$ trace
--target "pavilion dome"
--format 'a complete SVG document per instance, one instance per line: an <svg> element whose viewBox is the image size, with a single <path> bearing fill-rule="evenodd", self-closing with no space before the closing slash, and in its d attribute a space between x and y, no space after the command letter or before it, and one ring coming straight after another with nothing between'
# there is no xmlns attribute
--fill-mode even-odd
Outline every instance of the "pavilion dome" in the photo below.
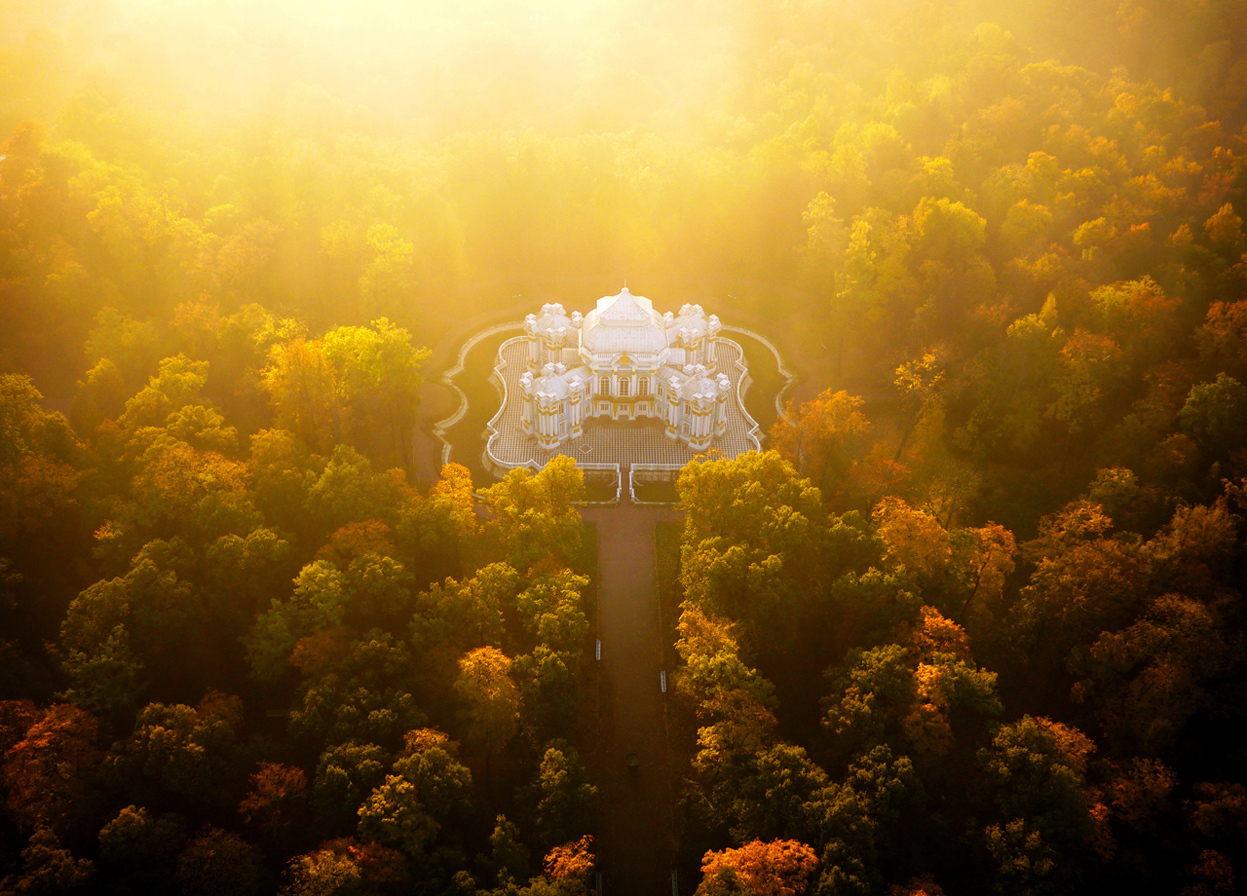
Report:
<svg viewBox="0 0 1247 896"><path fill-rule="evenodd" d="M704 336L708 329L708 320L701 306L686 304L681 308L678 316L672 321L671 328L677 332L683 329L687 329L697 336Z"/></svg>
<svg viewBox="0 0 1247 896"><path fill-rule="evenodd" d="M657 354L667 347L666 327L660 315L655 312L649 299L631 294L625 286L619 294L598 299L596 307L585 317L582 332L582 345L594 354L613 354L623 352L641 355Z"/></svg>
<svg viewBox="0 0 1247 896"><path fill-rule="evenodd" d="M681 398L688 399L703 397L712 399L717 397L720 391L725 388L721 380L711 377L705 367L701 365L686 365L683 372L686 378L679 388L679 394Z"/></svg>
<svg viewBox="0 0 1247 896"><path fill-rule="evenodd" d="M562 399L567 397L570 391L571 381L575 381L577 378L568 374L565 367L561 364L548 363L542 369L540 375L532 381L533 394L545 394L557 399Z"/></svg>
<svg viewBox="0 0 1247 896"><path fill-rule="evenodd" d="M541 334L555 333L572 330L574 326L571 320L567 315L563 306L557 303L543 305L539 315L530 315L533 319L532 324L534 332Z"/></svg>

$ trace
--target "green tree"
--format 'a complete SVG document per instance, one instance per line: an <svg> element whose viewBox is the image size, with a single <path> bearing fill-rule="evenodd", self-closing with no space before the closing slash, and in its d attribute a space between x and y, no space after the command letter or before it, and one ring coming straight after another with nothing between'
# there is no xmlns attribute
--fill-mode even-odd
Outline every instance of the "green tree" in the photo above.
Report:
<svg viewBox="0 0 1247 896"><path fill-rule="evenodd" d="M1221 372L1213 382L1197 384L1193 387L1178 415L1179 423L1184 432L1191 436L1210 459L1225 459L1231 452L1241 448L1243 435L1247 430L1247 388L1231 376Z"/></svg>
<svg viewBox="0 0 1247 896"><path fill-rule="evenodd" d="M345 605L347 623L357 629L365 630L378 627L394 630L410 619L414 605L411 589L413 577L405 567L390 557L367 551L352 560L346 570L344 586L350 598Z"/></svg>
<svg viewBox="0 0 1247 896"><path fill-rule="evenodd" d="M322 452L336 445L342 437L340 415L334 407L332 371L319 342L297 337L288 342L272 346L263 376L264 385L277 408L277 420L280 426L294 434L313 451Z"/></svg>
<svg viewBox="0 0 1247 896"><path fill-rule="evenodd" d="M291 653L300 639L340 624L345 614L344 576L327 561L315 561L302 569L295 581L294 593L288 601L273 600L270 609L258 617L246 637L246 644L253 677L263 681L275 680L287 669Z"/></svg>
<svg viewBox="0 0 1247 896"><path fill-rule="evenodd" d="M507 820L504 815L498 815L496 821L496 825L489 839L490 846L489 865L499 885L503 887L508 881L515 882L527 879L531 872L528 849L522 843L518 827Z"/></svg>
<svg viewBox="0 0 1247 896"><path fill-rule="evenodd" d="M204 361L193 361L182 354L161 360L158 373L150 379L148 385L126 402L125 411L117 421L124 431L131 435L146 427L163 428L171 416L185 407L204 403L203 390L207 381L208 363Z"/></svg>
<svg viewBox="0 0 1247 896"><path fill-rule="evenodd" d="M367 458L348 445L338 445L334 450L321 475L308 489L306 508L314 520L320 524L323 532L332 532L349 523L377 519L385 521L390 515L387 511L397 506L394 483L385 476L374 472Z"/></svg>
<svg viewBox="0 0 1247 896"><path fill-rule="evenodd" d="M257 505L268 519L284 532L305 533L309 527L305 509L311 486L319 479L324 467L323 459L311 454L303 442L293 434L284 430L269 429L258 432L251 437L251 453L250 457L251 485Z"/></svg>
<svg viewBox="0 0 1247 896"><path fill-rule="evenodd" d="M483 528L484 534L498 542L503 558L516 569L523 571L542 561L551 561L560 565L571 565L578 555L583 536L580 515L573 504L583 498L584 490L583 474L572 458L557 454L536 475L524 467L510 471L503 481L484 490L483 499L490 515Z"/></svg>
<svg viewBox="0 0 1247 896"><path fill-rule="evenodd" d="M460 642L462 647L469 648L503 644L506 612L513 607L523 583L518 573L508 563L493 563L478 569L473 577L460 583L448 578L444 585L433 584L418 600L420 608L413 621L413 627L424 644L433 644L453 640Z"/></svg>
<svg viewBox="0 0 1247 896"><path fill-rule="evenodd" d="M400 509L395 531L397 542L413 561L411 569L420 570L427 581L435 582L451 576L462 577L475 552L475 536L478 526L475 489L467 469L457 464L447 464L442 469L438 480L425 497L406 500Z"/></svg>
<svg viewBox="0 0 1247 896"><path fill-rule="evenodd" d="M770 683L741 659L739 644L728 621L720 617L711 617L692 607L681 613L676 650L685 664L675 682L679 691L688 695L694 702L700 717L710 719L725 719L741 723L761 724L765 729L774 721L770 711L774 705L773 689Z"/></svg>
<svg viewBox="0 0 1247 896"><path fill-rule="evenodd" d="M434 729L425 728L409 731L404 738L404 749L394 764L394 771L415 784L423 802L434 817L443 821L462 817L471 810L471 796L472 784L470 770L457 760L458 744L443 733Z"/></svg>
<svg viewBox="0 0 1247 896"><path fill-rule="evenodd" d="M229 805L235 798L234 787L241 783L238 765L239 753L236 732L241 723L241 700L211 692L197 707L152 703L138 713L131 736L114 744L104 762L104 772L109 782L131 794L145 794L155 798L168 794L197 804L215 806Z"/></svg>
<svg viewBox="0 0 1247 896"><path fill-rule="evenodd" d="M687 512L682 540L680 580L686 602L707 612L743 621L753 634L773 639L798 638L798 619L824 583L825 571L837 560L821 541L827 517L818 490L797 475L792 466L773 452L750 452L736 458L696 462L684 467L676 486Z"/></svg>
<svg viewBox="0 0 1247 896"><path fill-rule="evenodd" d="M751 764L742 771L732 793L724 791L716 795L716 799L730 819L729 830L734 839L741 841L776 839L786 834L813 841L817 839L819 820L813 807L820 792L828 786L829 781L823 770L809 758L802 747L780 743L760 752Z"/></svg>
<svg viewBox="0 0 1247 896"><path fill-rule="evenodd" d="M389 764L389 755L377 744L352 742L332 746L322 753L317 764L313 788L314 801L317 817L326 829L337 830L344 822L355 823L360 806L371 792L382 784Z"/></svg>
<svg viewBox="0 0 1247 896"><path fill-rule="evenodd" d="M577 687L577 664L569 663L570 659L542 644L538 644L531 653L517 656L512 667L521 691L524 708L522 714L526 729L530 728L540 737L566 730L572 724L579 709Z"/></svg>
<svg viewBox="0 0 1247 896"><path fill-rule="evenodd" d="M583 611L581 592L589 585L589 578L576 575L567 570L561 570L552 575L536 577L526 589L516 596L515 605L525 627L538 643L557 653L569 668L578 669L583 655L583 650L589 630L589 623Z"/></svg>
<svg viewBox="0 0 1247 896"><path fill-rule="evenodd" d="M1179 309L1179 301L1166 295L1163 289L1149 276L1138 280L1126 281L1098 288L1092 292L1091 301L1100 318L1099 326L1125 353L1127 362L1137 373L1172 354L1172 340L1177 329L1175 316Z"/></svg>
<svg viewBox="0 0 1247 896"><path fill-rule="evenodd" d="M38 827L21 853L23 866L20 874L11 874L0 880L0 889L7 893L22 894L47 894L80 891L93 881L95 874L95 864L89 859L75 859L71 852L62 846L58 837L50 828Z"/></svg>
<svg viewBox="0 0 1247 896"><path fill-rule="evenodd" d="M1077 874L1082 865L1079 859L1094 835L1091 795L1086 782L1087 760L1095 745L1078 730L1053 721L1025 716L1017 722L999 727L990 746L980 751L979 756L1000 821L985 828L988 848L997 864L997 889L1016 885L1028 890L1042 886L1055 886Z"/></svg>
<svg viewBox="0 0 1247 896"><path fill-rule="evenodd" d="M326 333L322 340L322 352L332 372L336 429L351 442L379 459L385 458L408 462L419 389L422 382L420 370L430 351L412 346L410 333L381 317L369 327L339 327Z"/></svg>
<svg viewBox="0 0 1247 896"><path fill-rule="evenodd" d="M590 828L597 791L580 762L578 752L565 741L555 740L548 745L543 755L531 788L531 796L534 807L535 830L539 842L550 845L562 843L580 836Z"/></svg>
<svg viewBox="0 0 1247 896"><path fill-rule="evenodd" d="M879 745L854 761L843 784L828 786L809 810L819 816L818 826L823 844L820 862L819 890L825 892L863 893L878 889L882 882L883 870L903 860L909 840L920 827L925 811L924 791L907 756L895 756L887 746Z"/></svg>
<svg viewBox="0 0 1247 896"><path fill-rule="evenodd" d="M309 341L301 337L272 347L263 380L276 406L279 423L295 432L315 452L348 443L379 460L410 462L409 450L421 378L420 369L429 351L413 347L409 332L380 317L370 327L344 326L328 331L321 339Z"/></svg>
<svg viewBox="0 0 1247 896"><path fill-rule="evenodd" d="M426 716L402 681L383 684L371 676L384 677L387 661L372 665L370 676L357 677L348 668L341 672L328 672L306 683L290 715L291 731L303 742L322 746L354 740L380 743L392 748L400 742L403 732L426 723ZM376 646L391 659L402 659L404 651L392 651L379 641L372 641L364 647Z"/></svg>
<svg viewBox="0 0 1247 896"><path fill-rule="evenodd" d="M10 539L24 530L38 531L56 515L73 506L75 492L80 474L75 466L80 447L63 415L45 411L39 404L43 397L27 376L0 373L0 537Z"/></svg>
<svg viewBox="0 0 1247 896"><path fill-rule="evenodd" d="M359 834L364 841L391 845L412 858L421 856L438 833L440 825L429 813L420 798L418 786L401 775L387 775L384 783L374 790L359 810Z"/></svg>

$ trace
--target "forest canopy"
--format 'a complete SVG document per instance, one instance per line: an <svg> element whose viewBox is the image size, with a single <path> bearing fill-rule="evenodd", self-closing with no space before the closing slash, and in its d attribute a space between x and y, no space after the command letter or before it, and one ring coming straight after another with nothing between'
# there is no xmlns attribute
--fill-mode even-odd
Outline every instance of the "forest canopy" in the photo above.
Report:
<svg viewBox="0 0 1247 896"><path fill-rule="evenodd" d="M802 378L758 454L694 461L676 483L683 511L666 547L678 866L712 894L1230 893L1247 872L1243 607L1247 418L1247 8L1241 0L695 2L476 0L464 3L6 0L0 17L0 893L584 894L592 887L600 793L595 777L597 535L582 522L583 473L565 458L488 483L432 455L421 440L422 402L467 335L553 299L583 303L628 281L672 306L692 300L771 337Z"/></svg>

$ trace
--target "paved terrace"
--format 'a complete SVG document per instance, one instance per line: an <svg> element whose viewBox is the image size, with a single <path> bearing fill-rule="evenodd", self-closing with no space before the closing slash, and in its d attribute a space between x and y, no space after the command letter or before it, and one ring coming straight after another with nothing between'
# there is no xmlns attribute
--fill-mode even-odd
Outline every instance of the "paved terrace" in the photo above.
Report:
<svg viewBox="0 0 1247 896"><path fill-rule="evenodd" d="M717 345L717 371L726 373L732 383L734 398L728 402L727 433L713 442L708 452L698 452L665 435L665 428L660 420L613 421L607 418L585 420L583 437L566 441L554 452L546 452L521 430L522 404L519 381L526 368L527 346L523 339L505 341L499 350L499 362L494 370L505 386L503 406L491 422L486 452L493 463L504 467L543 466L556 454L568 455L583 463L619 464L622 471L633 463L683 466L699 454L716 452L730 458L760 448L757 425L744 409L741 400L748 383L741 361L743 354L739 344L722 338Z"/></svg>

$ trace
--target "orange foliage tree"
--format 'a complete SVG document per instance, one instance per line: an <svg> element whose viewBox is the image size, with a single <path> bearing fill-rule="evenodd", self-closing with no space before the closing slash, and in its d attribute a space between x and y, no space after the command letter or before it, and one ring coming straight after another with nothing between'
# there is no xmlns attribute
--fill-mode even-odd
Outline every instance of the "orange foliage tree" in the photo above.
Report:
<svg viewBox="0 0 1247 896"><path fill-rule="evenodd" d="M728 849L720 852L708 851L703 858L702 869L704 878L696 893L702 896L709 896L723 889L723 884L734 877L743 880L755 896L799 896L805 892L807 881L819 863L812 848L795 840L776 840L769 842L754 840L736 849Z"/></svg>

